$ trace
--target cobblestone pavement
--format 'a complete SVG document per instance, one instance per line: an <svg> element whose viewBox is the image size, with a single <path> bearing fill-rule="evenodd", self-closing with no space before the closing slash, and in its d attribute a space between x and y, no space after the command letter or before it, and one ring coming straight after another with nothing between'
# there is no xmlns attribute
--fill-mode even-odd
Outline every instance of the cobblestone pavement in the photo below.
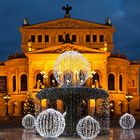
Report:
<svg viewBox="0 0 140 140"><path fill-rule="evenodd" d="M0 140L46 140L44 139L38 135L35 134L30 131L24 130L26 129L18 128L1 128L0 131ZM114 128L112 129L111 127L110 131L110 135L108 136L99 136L95 139L98 140L120 140L118 139L125 140L140 140L140 129L136 128L137 129L127 130L123 130L119 128ZM60 137L56 139L59 140L72 140L76 139L77 140L82 140L78 137ZM53 140L55 139L50 139L52 140ZM48 140L49 140L49 139L45 139Z"/></svg>

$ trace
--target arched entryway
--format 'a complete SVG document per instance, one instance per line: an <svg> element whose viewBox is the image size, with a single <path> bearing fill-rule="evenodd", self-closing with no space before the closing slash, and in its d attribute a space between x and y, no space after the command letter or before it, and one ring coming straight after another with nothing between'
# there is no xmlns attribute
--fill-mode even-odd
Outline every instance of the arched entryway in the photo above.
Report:
<svg viewBox="0 0 140 140"><path fill-rule="evenodd" d="M35 84L34 88L36 89L40 89L45 88L46 85L44 84L46 84L42 74L41 75L40 71L36 71L35 74Z"/></svg>
<svg viewBox="0 0 140 140"><path fill-rule="evenodd" d="M60 99L58 99L57 102L57 110L61 112L62 113L64 113L66 110L66 106L64 102Z"/></svg>
<svg viewBox="0 0 140 140"><path fill-rule="evenodd" d="M84 99L86 100L82 100L81 104L80 102L79 111L79 118L82 118L88 115L88 109L89 105L87 104L89 104L88 100Z"/></svg>
<svg viewBox="0 0 140 140"><path fill-rule="evenodd" d="M12 103L12 115L14 116L18 115L18 102L14 101Z"/></svg>
<svg viewBox="0 0 140 140"><path fill-rule="evenodd" d="M21 112L21 116L25 115L24 108L24 104L27 102L23 101L21 103L21 110L20 108Z"/></svg>
<svg viewBox="0 0 140 140"><path fill-rule="evenodd" d="M91 73L91 81L90 84L91 82L91 87L96 88L102 88L102 74L100 70L96 69L96 71L95 69L93 73Z"/></svg>
<svg viewBox="0 0 140 140"><path fill-rule="evenodd" d="M58 85L58 84L54 76L54 73L52 69L50 72L49 70L48 77L48 82L50 87L57 87Z"/></svg>

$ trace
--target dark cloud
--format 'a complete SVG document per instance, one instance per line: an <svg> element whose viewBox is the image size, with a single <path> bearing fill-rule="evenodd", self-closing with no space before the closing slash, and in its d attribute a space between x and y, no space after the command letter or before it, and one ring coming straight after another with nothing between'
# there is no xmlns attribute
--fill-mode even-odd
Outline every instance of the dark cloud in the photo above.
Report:
<svg viewBox="0 0 140 140"><path fill-rule="evenodd" d="M32 23L36 23L44 21L52 20L53 19L62 18L65 12L60 8L64 5L68 3L74 8L71 12L72 17L95 22L104 23L105 17L111 17L113 24L116 28L116 32L114 36L115 50L120 49L121 52L126 51L126 53L130 59L140 59L140 41L139 43L140 37L140 7L139 9L140 1L138 0L133 1L129 0L74 0L18 0L2 0L0 6L0 60L6 59L9 53L13 53L17 50L20 50L20 45L21 37L18 29L22 24L23 18L28 17Z"/></svg>

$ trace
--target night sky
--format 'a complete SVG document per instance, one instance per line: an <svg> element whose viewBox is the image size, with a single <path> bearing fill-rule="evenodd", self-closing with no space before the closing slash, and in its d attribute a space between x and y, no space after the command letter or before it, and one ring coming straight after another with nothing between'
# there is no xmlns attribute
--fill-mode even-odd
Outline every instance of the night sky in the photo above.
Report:
<svg viewBox="0 0 140 140"><path fill-rule="evenodd" d="M18 29L22 26L24 18L28 18L31 24L39 23L40 22L52 20L64 17L64 12L61 8L67 4L73 7L71 13L71 17L90 21L105 24L105 17L110 17L114 27L115 25L116 31L114 36L115 50L120 49L122 54L125 52L129 59L134 60L140 60L140 0L83 0L1 0L0 5L0 60L6 60L9 54L14 54L17 49L20 53L21 51L20 47L21 43L21 35Z"/></svg>

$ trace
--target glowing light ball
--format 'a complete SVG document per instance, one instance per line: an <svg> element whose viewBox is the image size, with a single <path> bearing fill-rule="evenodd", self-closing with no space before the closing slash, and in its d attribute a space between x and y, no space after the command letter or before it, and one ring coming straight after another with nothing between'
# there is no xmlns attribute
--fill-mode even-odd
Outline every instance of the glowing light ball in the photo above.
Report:
<svg viewBox="0 0 140 140"><path fill-rule="evenodd" d="M132 129L134 127L135 123L135 118L131 115L132 114L126 113L120 117L119 122L120 126L124 129Z"/></svg>
<svg viewBox="0 0 140 140"><path fill-rule="evenodd" d="M86 81L90 74L90 65L86 58L81 54L75 51L67 51L63 53L57 58L57 59L54 65L54 76L58 83L62 86L78 86L83 85Z"/></svg>
<svg viewBox="0 0 140 140"><path fill-rule="evenodd" d="M35 126L35 117L30 114L28 114L22 118L22 125L27 129L33 129Z"/></svg>
<svg viewBox="0 0 140 140"><path fill-rule="evenodd" d="M78 122L76 130L79 136L83 139L91 139L96 138L96 137L100 131L100 126L98 121L97 121L93 118L89 116L87 116L84 118L79 120L79 122Z"/></svg>
<svg viewBox="0 0 140 140"><path fill-rule="evenodd" d="M38 132L42 137L49 138L53 138L57 137L62 134L65 128L65 120L63 115L59 112L53 109L48 109L46 110L41 112L38 116L36 122L36 128Z"/></svg>

